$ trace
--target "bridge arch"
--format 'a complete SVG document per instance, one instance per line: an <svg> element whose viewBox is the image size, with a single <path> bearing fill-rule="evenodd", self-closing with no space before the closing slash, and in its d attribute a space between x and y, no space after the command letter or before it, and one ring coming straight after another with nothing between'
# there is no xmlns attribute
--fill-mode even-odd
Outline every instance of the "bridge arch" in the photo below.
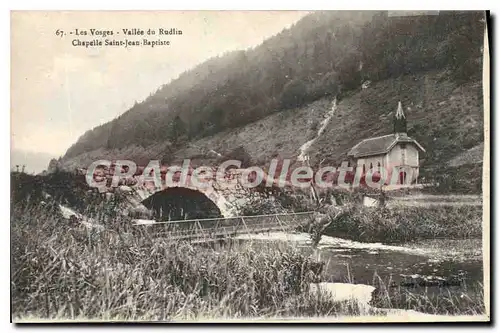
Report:
<svg viewBox="0 0 500 333"><path fill-rule="evenodd" d="M171 221L191 219L197 219L216 218L223 217L222 213L218 206L208 197L200 191L184 187L171 187L166 189L156 192L142 201L142 204L152 211L154 219L158 221Z"/></svg>
<svg viewBox="0 0 500 333"><path fill-rule="evenodd" d="M161 201L180 202L173 198L175 194L188 201L190 196L196 201L196 205L191 206L187 204L185 208L190 209L196 206L200 207L204 207L210 210L210 214L214 215L218 211L221 217L232 217L237 215L237 211L232 203L234 200L230 194L223 195L224 191L217 191L214 187L202 188L191 186L175 186L156 188L149 186L136 186L128 187L127 185L129 200L134 202L138 205L144 206L149 209L154 211L160 209L161 206L169 204L167 203L160 203ZM206 200L210 201L212 204L208 203ZM182 209L182 205L178 206Z"/></svg>
<svg viewBox="0 0 500 333"><path fill-rule="evenodd" d="M126 192L133 211L142 212L146 213L149 210L158 215L159 210L175 210L179 208L184 211L187 210L192 212L188 215L196 214L192 209L196 210L195 206L202 206L210 212L206 215L212 215L221 214L218 217L230 218L238 215L239 208L247 203L250 192L240 184L239 180L240 172L232 170L225 177L228 181L219 182L214 179L211 183L204 186L196 186L188 179L192 176L188 174L187 180L181 183L167 184L162 181L161 186L157 186L151 181L144 181L141 175L125 179L119 187L119 192ZM189 197L194 198L196 204L192 205L185 205L181 203L181 198L185 200L190 200ZM212 216L205 216L203 217L190 217L193 218L211 218ZM177 203L176 208L171 205L175 202ZM179 212L174 212L174 215L179 216ZM206 198L214 204L207 203ZM180 198L174 198L176 194Z"/></svg>

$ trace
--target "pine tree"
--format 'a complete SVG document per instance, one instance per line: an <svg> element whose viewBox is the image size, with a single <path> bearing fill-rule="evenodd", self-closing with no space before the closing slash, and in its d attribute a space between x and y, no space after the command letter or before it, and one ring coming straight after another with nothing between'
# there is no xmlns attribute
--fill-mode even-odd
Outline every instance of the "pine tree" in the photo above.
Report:
<svg viewBox="0 0 500 333"><path fill-rule="evenodd" d="M174 145L177 145L180 141L180 140L186 133L186 126L185 124L180 117L180 116L177 115L172 122L170 128L170 139Z"/></svg>

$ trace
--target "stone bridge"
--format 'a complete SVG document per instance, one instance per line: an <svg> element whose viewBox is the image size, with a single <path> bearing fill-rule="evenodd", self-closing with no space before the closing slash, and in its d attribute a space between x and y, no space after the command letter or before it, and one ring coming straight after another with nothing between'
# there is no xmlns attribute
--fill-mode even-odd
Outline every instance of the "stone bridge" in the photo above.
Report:
<svg viewBox="0 0 500 333"><path fill-rule="evenodd" d="M154 197L163 194L173 193L171 196L180 196L184 195L184 200L188 201L201 198L200 194L211 202L219 210L220 216L210 216L215 217L231 218L239 215L239 208L243 206L254 196L258 196L261 194L244 187L241 183L242 169L231 169L226 173L223 181L217 181L216 177L211 178L211 183L204 186L195 186L191 180L191 174L188 174L186 181L179 183L178 178L173 180L169 185L165 181L165 172L162 172L162 183L161 187L155 186L154 181L142 181L142 175L138 175L124 179L121 179L118 187L114 188L110 186L104 188L100 188L100 192L107 192L110 197L113 193L122 195L128 201L128 205L124 209L123 214L128 215L146 214L151 213L152 206L156 205L159 209L163 208L157 203L162 199ZM112 179L112 175L110 171L97 175L96 180L101 182L105 177L110 185ZM205 204L203 209L211 208ZM182 219L187 218L184 215Z"/></svg>

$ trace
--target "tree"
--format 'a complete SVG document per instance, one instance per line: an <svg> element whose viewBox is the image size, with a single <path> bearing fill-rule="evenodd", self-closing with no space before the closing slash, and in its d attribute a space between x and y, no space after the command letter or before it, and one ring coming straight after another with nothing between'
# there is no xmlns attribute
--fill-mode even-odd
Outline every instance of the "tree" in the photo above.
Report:
<svg viewBox="0 0 500 333"><path fill-rule="evenodd" d="M187 133L186 126L178 114L171 123L170 128L169 135L170 133L169 137L173 144L176 145L178 144L182 136L186 135Z"/></svg>
<svg viewBox="0 0 500 333"><path fill-rule="evenodd" d="M281 100L281 106L284 108L292 108L300 106L304 103L307 92L307 88L305 84L302 80L296 79L289 82L284 86L282 95Z"/></svg>
<svg viewBox="0 0 500 333"><path fill-rule="evenodd" d="M53 158L50 161L47 169L48 173L53 173L58 171L60 167L60 163L57 159Z"/></svg>

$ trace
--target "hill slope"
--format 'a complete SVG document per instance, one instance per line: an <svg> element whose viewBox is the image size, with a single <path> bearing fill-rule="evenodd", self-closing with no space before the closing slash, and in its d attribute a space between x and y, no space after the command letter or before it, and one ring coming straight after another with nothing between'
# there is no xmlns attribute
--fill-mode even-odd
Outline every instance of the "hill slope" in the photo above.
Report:
<svg viewBox="0 0 500 333"><path fill-rule="evenodd" d="M461 152L469 149L482 141L483 129L482 86L481 81L474 81L460 86L449 81L438 82L445 73L435 72L386 80L372 84L369 88L357 90L339 101L334 115L323 133L310 148L310 155L312 164L324 159L328 163L339 164L353 145L367 137L391 133L392 129L392 116L400 99L403 103L408 121L408 133L417 139L427 150L424 163L431 166L443 164ZM323 98L306 106L273 114L265 118L242 127L228 130L181 145L166 158L172 163L180 163L185 158L192 158L195 164L212 163L218 158L215 154L209 154L210 149L225 156L238 147L243 147L252 158L255 164L264 165L274 157L285 158L297 158L301 145L315 136L319 123L332 107L332 98ZM161 143L143 148L136 146L113 150L101 149L66 160L71 166L86 165L97 159L104 158L112 159L131 158L142 164L147 164L149 158L162 158L167 145ZM406 86L405 93L400 97L400 86Z"/></svg>
<svg viewBox="0 0 500 333"><path fill-rule="evenodd" d="M98 158L128 158L145 165L150 159L161 159L165 163L178 162L184 158L194 158L195 163L215 163L218 158L214 151L223 155L243 146L256 164L265 164L275 156L286 158L299 156L299 147L315 136L320 122L331 108L334 97L338 98L338 105L322 136L310 147L313 164L323 160L329 163L339 163L349 149L361 139L392 131L391 112L395 111L398 99L402 101L408 118L409 133L429 149L422 164L431 168L442 165L458 154L482 142L482 108L481 67L484 15L478 12L456 13L441 13L437 16L390 17L384 12L319 12L305 17L295 25L251 50L234 52L208 61L185 73L113 121L88 132L69 149L63 159L65 167L85 167ZM366 90L361 87L368 80L372 82Z"/></svg>

